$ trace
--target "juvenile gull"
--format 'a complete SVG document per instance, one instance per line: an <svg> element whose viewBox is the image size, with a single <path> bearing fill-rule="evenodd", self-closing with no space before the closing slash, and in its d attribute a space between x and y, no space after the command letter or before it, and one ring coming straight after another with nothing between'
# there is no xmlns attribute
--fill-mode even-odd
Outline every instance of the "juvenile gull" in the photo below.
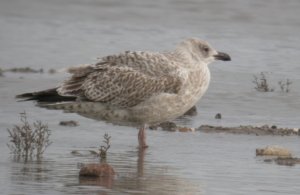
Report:
<svg viewBox="0 0 300 195"><path fill-rule="evenodd" d="M210 72L207 65L216 60L220 60L227 61L231 60L228 54L216 51L206 42L195 38L191 38L182 42L176 47L174 51L160 53L158 52L136 52L127 51L116 55L112 55L101 58L98 63L72 67L67 70L72 75L56 88L35 92L22 94L15 97L27 100L34 100L38 101L38 105L50 109L60 109L66 112L74 112L86 117L109 122L116 124L134 126L139 127L138 139L140 148L147 147L145 140L145 129L147 125L152 125L174 119L182 115L188 110L193 107L206 91L210 81Z"/></svg>

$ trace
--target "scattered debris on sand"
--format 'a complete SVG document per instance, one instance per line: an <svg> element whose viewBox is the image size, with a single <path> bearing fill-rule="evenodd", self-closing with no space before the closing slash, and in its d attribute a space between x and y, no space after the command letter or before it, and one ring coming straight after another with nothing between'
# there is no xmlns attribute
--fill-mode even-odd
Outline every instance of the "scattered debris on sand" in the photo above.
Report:
<svg viewBox="0 0 300 195"><path fill-rule="evenodd" d="M38 69L34 69L29 67L13 67L15 68L10 68L6 69L0 68L0 77L5 75L4 74L5 72L18 73L38 73L42 74L43 73L48 72L48 74L54 74L58 72L57 70L52 68L47 71L46 71L42 68Z"/></svg>
<svg viewBox="0 0 300 195"><path fill-rule="evenodd" d="M186 127L179 126L177 125L173 122L171 122L167 121L167 122L162 123L158 125L153 125L149 127L152 130L156 130L160 128L165 131L169 131L173 132L177 131L182 132L192 132L196 130L194 128Z"/></svg>
<svg viewBox="0 0 300 195"><path fill-rule="evenodd" d="M274 125L270 126L269 125L257 126L250 126L252 125L247 126L229 127L217 126L207 125L203 125L197 128L193 128L180 126L176 125L176 123L168 121L157 125L153 125L149 127L151 130L155 130L160 129L166 131L170 131L174 132L178 131L183 132L188 132L199 131L207 133L225 133L238 134L255 135L260 136L265 135L284 136L299 135L300 137L300 130L297 128L278 128L278 127ZM221 117L222 116L217 116L218 114L222 114L218 113L215 118Z"/></svg>
<svg viewBox="0 0 300 195"><path fill-rule="evenodd" d="M79 176L88 177L111 177L115 175L115 173L114 169L110 165L106 163L99 164L95 163L91 163L93 164L86 164L81 167L79 174Z"/></svg>
<svg viewBox="0 0 300 195"><path fill-rule="evenodd" d="M12 68L4 70L6 72L21 73L42 73L45 71L41 68L42 69L35 69L28 67L21 67L19 68Z"/></svg>
<svg viewBox="0 0 300 195"><path fill-rule="evenodd" d="M231 127L214 126L208 125L203 125L197 128L196 129L196 130L208 133L223 133L242 134L253 134L258 136L265 135L274 135L285 136L296 135L300 135L300 133L299 129L295 128L294 129L290 128L276 128L278 127L274 125L272 126L264 125L259 127L251 126L252 125L247 126Z"/></svg>
<svg viewBox="0 0 300 195"><path fill-rule="evenodd" d="M60 121L59 125L64 126L72 127L79 126L79 123L78 122L73 120L68 120L70 121Z"/></svg>
<svg viewBox="0 0 300 195"><path fill-rule="evenodd" d="M292 157L292 153L287 149L283 147L277 146L268 146L264 148L260 148L256 149L256 156L269 156L286 157Z"/></svg>

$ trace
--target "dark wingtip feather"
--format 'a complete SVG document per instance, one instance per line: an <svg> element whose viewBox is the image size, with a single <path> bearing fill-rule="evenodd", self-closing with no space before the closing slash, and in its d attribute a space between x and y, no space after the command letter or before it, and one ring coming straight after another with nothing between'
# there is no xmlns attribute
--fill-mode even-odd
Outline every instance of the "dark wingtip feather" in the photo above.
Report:
<svg viewBox="0 0 300 195"><path fill-rule="evenodd" d="M42 91L27 93L20 94L15 96L16 99L21 99L18 101L30 101L34 100L38 102L52 102L69 101L73 101L77 98L76 97L64 96L59 95L57 92L57 88L52 88L54 89L50 89Z"/></svg>
<svg viewBox="0 0 300 195"><path fill-rule="evenodd" d="M20 94L15 96L16 99L22 99L29 98L33 97L33 93L23 93L25 94Z"/></svg>

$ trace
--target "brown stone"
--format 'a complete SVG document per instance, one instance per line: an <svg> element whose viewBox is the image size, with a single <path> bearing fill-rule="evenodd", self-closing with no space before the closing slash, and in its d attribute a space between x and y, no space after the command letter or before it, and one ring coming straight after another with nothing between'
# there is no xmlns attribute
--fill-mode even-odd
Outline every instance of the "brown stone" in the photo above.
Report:
<svg viewBox="0 0 300 195"><path fill-rule="evenodd" d="M93 177L111 177L115 175L115 171L114 170L110 165L106 163L100 164L92 163L94 164L85 164L80 170L79 174L80 176Z"/></svg>
<svg viewBox="0 0 300 195"><path fill-rule="evenodd" d="M194 128L184 127L179 127L177 128L179 132L191 132L195 131Z"/></svg>
<svg viewBox="0 0 300 195"><path fill-rule="evenodd" d="M290 157L292 156L291 152L287 149L279 146L268 146L264 148L260 148L256 149L256 156L269 156L286 157Z"/></svg>
<svg viewBox="0 0 300 195"><path fill-rule="evenodd" d="M60 121L59 125L64 126L74 127L79 125L77 121L71 120L69 121Z"/></svg>

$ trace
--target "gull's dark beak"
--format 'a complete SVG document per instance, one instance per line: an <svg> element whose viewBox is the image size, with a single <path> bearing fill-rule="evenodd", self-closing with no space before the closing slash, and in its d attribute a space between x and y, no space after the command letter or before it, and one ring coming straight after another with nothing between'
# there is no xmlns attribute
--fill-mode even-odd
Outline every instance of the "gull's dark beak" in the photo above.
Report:
<svg viewBox="0 0 300 195"><path fill-rule="evenodd" d="M214 54L215 59L218 60L227 61L231 61L231 57L227 54L222 52L218 52L215 56Z"/></svg>

